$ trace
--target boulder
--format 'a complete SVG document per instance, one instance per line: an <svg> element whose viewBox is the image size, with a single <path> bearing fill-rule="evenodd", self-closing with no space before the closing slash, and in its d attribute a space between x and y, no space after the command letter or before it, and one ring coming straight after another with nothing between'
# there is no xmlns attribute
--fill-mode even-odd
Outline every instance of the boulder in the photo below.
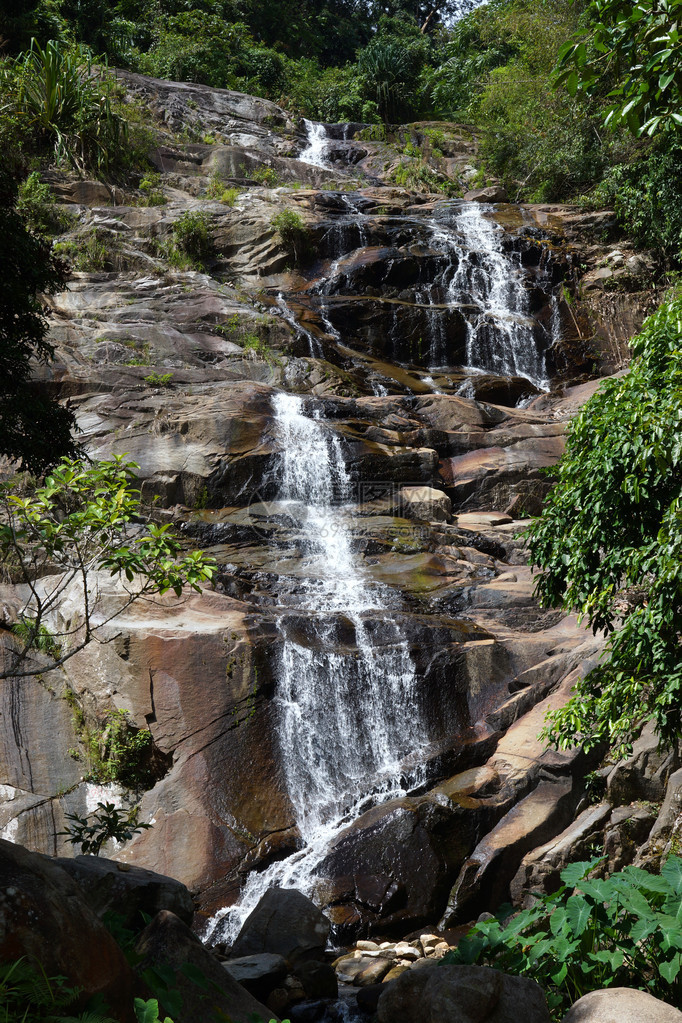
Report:
<svg viewBox="0 0 682 1023"><path fill-rule="evenodd" d="M682 1012L646 992L629 988L614 988L589 992L578 1000L563 1017L562 1023L682 1023Z"/></svg>
<svg viewBox="0 0 682 1023"><path fill-rule="evenodd" d="M668 779L677 766L677 752L670 749L661 751L652 723L648 723L634 744L631 756L617 764L608 776L607 791L610 802L615 806L641 800L660 802L664 799Z"/></svg>
<svg viewBox="0 0 682 1023"><path fill-rule="evenodd" d="M119 947L84 899L75 882L49 858L0 839L0 877L2 881L2 894L0 898L0 961L7 962L26 956L39 965L47 977L64 976L70 985L80 988L79 1005L83 1006L93 996L101 996L118 1020L133 1020L133 975Z"/></svg>
<svg viewBox="0 0 682 1023"><path fill-rule="evenodd" d="M265 952L281 955L292 963L322 957L330 928L329 921L312 902L301 893L293 889L270 888L265 894L245 921L231 949L231 957L259 954Z"/></svg>
<svg viewBox="0 0 682 1023"><path fill-rule="evenodd" d="M649 836L649 844L653 850L662 851L670 837L677 822L682 814L682 768L671 775L668 781L665 797L659 814Z"/></svg>
<svg viewBox="0 0 682 1023"><path fill-rule="evenodd" d="M228 973L260 1001L265 1002L273 990L282 984L288 973L287 961L281 956L273 954L265 953L260 955L254 955L231 959L223 964Z"/></svg>
<svg viewBox="0 0 682 1023"><path fill-rule="evenodd" d="M252 1023L252 1017L270 1020L273 1014L258 1001L228 972L179 918L169 911L162 910L151 922L139 937L136 950L141 959L136 969L141 973L150 967L169 967L174 973L173 989L179 991L182 1001L182 1010L173 1014L174 1023L214 1023L217 1016L228 1018L234 1023ZM200 983L189 978L188 973L204 975Z"/></svg>
<svg viewBox="0 0 682 1023"><path fill-rule="evenodd" d="M400 492L401 513L407 518L422 519L429 521L437 521L450 522L452 515L452 507L450 498L441 491L431 487L403 487Z"/></svg>
<svg viewBox="0 0 682 1023"><path fill-rule="evenodd" d="M312 999L328 998L333 999L338 996L338 983L335 970L330 964L309 960L296 965L295 974L305 992L307 998Z"/></svg>
<svg viewBox="0 0 682 1023"><path fill-rule="evenodd" d="M471 190L465 193L463 197L464 201L496 204L497 203L508 203L508 196L505 188L500 185L496 185L475 190Z"/></svg>
<svg viewBox="0 0 682 1023"><path fill-rule="evenodd" d="M102 857L78 856L74 858L59 858L55 861L76 883L88 905L100 918L106 911L113 911L123 918L125 926L140 929L143 923L140 913L153 916L162 909L170 910L186 924L191 925L194 912L193 900L187 888L177 880L134 865L113 861Z"/></svg>
<svg viewBox="0 0 682 1023"><path fill-rule="evenodd" d="M526 1023L549 1023L550 1018L544 994L539 986L530 979L507 975L487 967L473 966L442 966L430 965L408 971L386 986L386 990L379 998L377 1009L377 1023L457 1023L517 1023L522 1020Z"/></svg>

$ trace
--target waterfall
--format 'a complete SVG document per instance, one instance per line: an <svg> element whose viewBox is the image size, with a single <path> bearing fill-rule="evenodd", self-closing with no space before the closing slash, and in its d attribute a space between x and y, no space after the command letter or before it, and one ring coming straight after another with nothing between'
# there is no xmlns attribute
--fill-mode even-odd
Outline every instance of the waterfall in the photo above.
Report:
<svg viewBox="0 0 682 1023"><path fill-rule="evenodd" d="M307 134L307 146L299 155L298 159L302 162L324 169L329 169L329 165L325 158L328 142L325 125L303 118Z"/></svg>
<svg viewBox="0 0 682 1023"><path fill-rule="evenodd" d="M466 322L466 368L486 371L501 376L525 377L540 388L549 388L545 349L538 342L538 324L532 317L525 282L525 273L520 252L506 252L503 243L505 232L490 215L491 208L483 203L459 203L454 218L431 220L432 244L451 254L451 259L437 282L444 291L446 303L460 307ZM429 361L432 366L443 365L448 345L438 310L429 315L432 323ZM428 302L432 293L422 290L421 300Z"/></svg>
<svg viewBox="0 0 682 1023"><path fill-rule="evenodd" d="M281 393L273 399L277 430L282 449L278 501L299 528L306 572L296 606L279 614L282 648L276 697L279 742L284 778L305 848L248 877L239 904L217 913L209 928L209 939L233 941L244 920L269 886L294 887L313 896L316 870L334 838L363 811L377 803L403 794L424 782L424 768L418 765L429 738L419 710L418 680L406 640L395 618L396 599L390 588L367 579L352 544L352 482L345 465L341 440L326 427L319 413L307 415L302 397Z"/></svg>

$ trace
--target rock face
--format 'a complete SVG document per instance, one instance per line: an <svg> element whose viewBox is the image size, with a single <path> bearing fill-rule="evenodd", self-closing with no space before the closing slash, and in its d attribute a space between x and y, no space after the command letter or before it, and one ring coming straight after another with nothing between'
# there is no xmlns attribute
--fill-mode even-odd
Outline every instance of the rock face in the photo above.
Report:
<svg viewBox="0 0 682 1023"><path fill-rule="evenodd" d="M95 995L102 996L118 1020L133 1021L133 975L118 945L81 897L78 887L66 873L48 859L0 839L0 876L2 880L2 896L0 900L0 961L11 962L25 956L41 967L47 977L66 976L69 986L82 988L78 1003L82 1006Z"/></svg>
<svg viewBox="0 0 682 1023"><path fill-rule="evenodd" d="M592 663L598 647L573 620L538 608L524 552L524 517L540 510L549 485L544 470L560 457L566 423L598 385L587 377L622 364L621 328L640 322L648 301L633 276L609 322L596 322L596 309L568 303L579 264L597 271L610 216L554 207L516 207L497 194L470 203L394 186L408 136L421 146L438 181L464 189L475 146L466 130L444 125L443 156L431 153L428 124L400 128L377 140L366 126L327 126L327 168L305 163L305 129L275 104L224 91L119 73L122 83L159 119L156 161L164 204L150 207L142 190L122 191L54 172L49 182L74 219L63 240L79 262L65 292L47 298L56 361L37 370L36 383L73 403L89 456L124 454L138 462L140 490L159 521L171 523L218 561L216 589L133 607L112 625L108 643L85 649L61 672L0 687L0 834L54 855L74 852L58 835L68 813L89 813L103 797L133 805L155 826L111 854L120 862L179 878L199 905L196 928L237 901L251 869L263 874L305 847L307 817L298 807L309 785L292 785L282 681L291 658L323 668L320 703L300 716L311 724L296 740L314 765L346 765L338 788L339 824L308 878L310 892L342 936L394 933L437 923L457 882L453 921L480 902L492 876L506 892L535 845L554 841L578 807L583 759L544 753L535 738L548 705L567 698L572 679ZM152 789L133 794L87 782L88 737L110 709L126 709L137 728L149 727L159 768ZM202 266L184 263L173 225L187 212L205 214L213 247ZM388 733L386 707L401 713L402 745L376 756L376 775L362 776L367 742ZM308 473L303 496L285 480L294 422L311 427L288 476ZM658 764L649 750L641 794L662 790L674 765ZM304 244L292 250L275 225L282 210L299 217ZM91 887L98 909L117 895L116 874L109 871ZM349 738L341 726L327 744L313 729L336 715L356 730ZM189 903L149 894L153 904L189 919ZM312 537L322 504L338 544ZM110 579L101 578L102 606L114 611L120 596ZM623 856L622 823L609 819L616 857ZM104 254L96 267L86 264L92 238ZM2 608L16 606L16 591L2 587ZM296 415L281 406L282 394L299 399ZM196 134L195 142L174 134L180 123ZM233 205L221 200L223 186L237 189ZM59 612L67 623L75 592ZM377 680L374 704L362 701Z"/></svg>
<svg viewBox="0 0 682 1023"><path fill-rule="evenodd" d="M539 986L527 978L513 977L485 967L469 966L434 966L417 971L411 970L397 978L380 997L377 1006L378 1023L412 1023L417 1019L426 1023L494 1023L516 1023L521 1019L530 1023L549 1023L550 1017L544 995Z"/></svg>
<svg viewBox="0 0 682 1023"><path fill-rule="evenodd" d="M640 1023L645 1020L649 1023L682 1023L682 1014L677 1009L645 992L627 988L612 988L590 992L577 1001L563 1018L562 1023Z"/></svg>

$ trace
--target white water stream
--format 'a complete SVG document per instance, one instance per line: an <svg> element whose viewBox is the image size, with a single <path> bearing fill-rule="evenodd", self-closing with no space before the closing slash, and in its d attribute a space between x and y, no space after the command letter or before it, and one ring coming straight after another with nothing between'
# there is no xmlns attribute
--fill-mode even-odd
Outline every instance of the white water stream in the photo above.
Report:
<svg viewBox="0 0 682 1023"><path fill-rule="evenodd" d="M298 526L306 574L301 584L302 602L279 618L282 648L276 698L280 752L287 789L305 848L248 877L238 905L220 911L210 924L208 939L232 942L245 919L269 887L293 887L314 896L315 871L336 836L362 812L377 803L404 794L424 781L424 769L418 765L429 738L419 712L418 682L408 645L390 609L396 605L391 589L368 581L352 546L352 482L346 469L340 438L325 426L318 413L307 416L302 397L281 393L273 399L277 430L283 452L278 500Z"/></svg>
<svg viewBox="0 0 682 1023"><path fill-rule="evenodd" d="M328 145L328 140L326 130L324 125L304 118L304 123L306 127L307 137L307 143L306 147L299 155L298 159L302 162L324 169L329 169L329 164L325 157Z"/></svg>

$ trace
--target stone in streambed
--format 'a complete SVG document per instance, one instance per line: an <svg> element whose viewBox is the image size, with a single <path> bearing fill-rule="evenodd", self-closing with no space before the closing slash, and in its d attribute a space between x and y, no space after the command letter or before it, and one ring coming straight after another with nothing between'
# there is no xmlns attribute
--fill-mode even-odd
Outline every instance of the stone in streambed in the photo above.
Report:
<svg viewBox="0 0 682 1023"><path fill-rule="evenodd" d="M272 991L284 981L288 972L288 967L286 961L282 956L269 953L228 959L223 965L229 974L260 1001L265 1002Z"/></svg>
<svg viewBox="0 0 682 1023"><path fill-rule="evenodd" d="M291 963L308 959L322 958L330 928L329 921L312 902L295 889L270 888L264 895L244 923L231 950L231 958L268 952L284 956Z"/></svg>
<svg viewBox="0 0 682 1023"><path fill-rule="evenodd" d="M361 971L355 975L353 982L355 986L361 987L380 983L394 965L393 960L381 957L376 959L367 966Z"/></svg>
<svg viewBox="0 0 682 1023"><path fill-rule="evenodd" d="M295 974L303 988L308 999L334 999L338 997L338 983L335 970L330 964L311 960L299 964L296 968Z"/></svg>
<svg viewBox="0 0 682 1023"><path fill-rule="evenodd" d="M471 966L440 966L430 963L426 968L409 970L392 983L380 997L377 1008L378 1023L458 1023L517 1023L522 1020L526 1023L549 1023L550 1019L544 994L536 983L526 978L509 976L487 967Z"/></svg>

